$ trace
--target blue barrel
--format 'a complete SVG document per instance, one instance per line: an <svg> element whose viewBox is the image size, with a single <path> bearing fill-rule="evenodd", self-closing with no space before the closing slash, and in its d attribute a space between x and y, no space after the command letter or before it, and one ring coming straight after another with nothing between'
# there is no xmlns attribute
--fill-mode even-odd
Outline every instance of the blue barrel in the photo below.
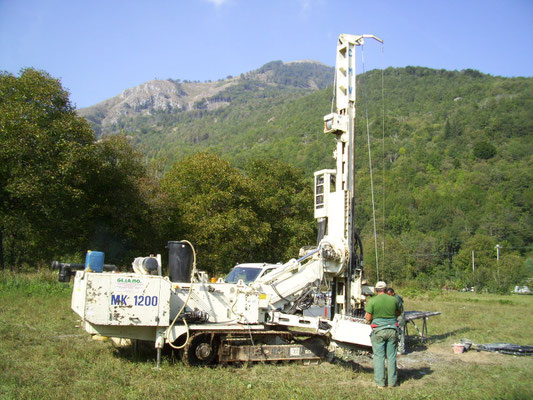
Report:
<svg viewBox="0 0 533 400"><path fill-rule="evenodd" d="M85 270L96 272L101 272L103 271L104 261L104 253L102 252L96 251L92 251L88 250L87 253L85 263Z"/></svg>

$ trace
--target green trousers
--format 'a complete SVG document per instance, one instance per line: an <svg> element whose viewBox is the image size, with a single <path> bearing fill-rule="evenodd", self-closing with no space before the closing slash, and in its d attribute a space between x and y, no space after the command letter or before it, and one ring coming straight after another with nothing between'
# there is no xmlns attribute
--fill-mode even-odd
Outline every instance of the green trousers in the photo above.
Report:
<svg viewBox="0 0 533 400"><path fill-rule="evenodd" d="M385 358L387 359L388 369L388 385L392 386L396 385L397 379L397 367L396 362L398 338L398 334L396 329L384 329L377 332L373 332L371 336L374 362L374 377L375 383L379 386L385 386Z"/></svg>

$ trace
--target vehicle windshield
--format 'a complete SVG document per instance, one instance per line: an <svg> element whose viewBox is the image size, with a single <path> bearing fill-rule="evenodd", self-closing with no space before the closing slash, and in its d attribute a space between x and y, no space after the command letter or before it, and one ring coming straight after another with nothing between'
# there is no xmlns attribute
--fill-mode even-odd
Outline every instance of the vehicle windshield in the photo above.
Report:
<svg viewBox="0 0 533 400"><path fill-rule="evenodd" d="M232 270L225 279L225 283L236 283L240 280L242 280L247 284L254 281L258 276L262 270L261 268L242 267L236 266Z"/></svg>

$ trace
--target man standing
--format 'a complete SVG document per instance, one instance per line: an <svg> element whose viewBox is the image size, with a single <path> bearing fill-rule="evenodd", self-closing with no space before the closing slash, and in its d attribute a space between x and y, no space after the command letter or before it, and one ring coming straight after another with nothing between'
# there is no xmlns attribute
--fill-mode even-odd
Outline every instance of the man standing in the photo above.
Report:
<svg viewBox="0 0 533 400"><path fill-rule="evenodd" d="M376 284L375 289L377 296L372 297L365 307L365 319L370 322L373 329L371 337L374 357L374 380L378 387L385 387L385 357L387 358L388 366L388 386L396 386L397 380L397 369L396 362L398 335L396 317L401 314L400 305L394 297L388 296L386 292L387 286L385 282L380 281Z"/></svg>
<svg viewBox="0 0 533 400"><path fill-rule="evenodd" d="M399 327L399 335L398 350L398 354L405 354L405 328L406 322L405 315L404 311L403 298L397 294L395 292L393 288L389 287L387 290L387 294L396 298L396 299L400 305L401 314L398 316L397 320Z"/></svg>

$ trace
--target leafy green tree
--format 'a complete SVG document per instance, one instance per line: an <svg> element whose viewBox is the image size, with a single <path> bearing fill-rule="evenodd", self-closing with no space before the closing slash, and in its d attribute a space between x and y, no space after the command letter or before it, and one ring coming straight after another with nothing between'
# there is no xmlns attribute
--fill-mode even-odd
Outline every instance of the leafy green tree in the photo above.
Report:
<svg viewBox="0 0 533 400"><path fill-rule="evenodd" d="M61 83L44 72L25 68L18 77L5 73L0 74L0 261L2 269L6 263L14 269L23 264L35 266L46 264L53 258L83 253L88 249L105 251L107 262L123 262L139 251L153 251L158 237L158 209L153 199L157 199L157 186L144 169L141 156L131 146L124 137L114 137L96 142L92 130L85 119L78 116L70 103L68 92L62 88Z"/></svg>
<svg viewBox="0 0 533 400"><path fill-rule="evenodd" d="M406 248L403 246L399 237L390 235L385 238L385 250L384 259L380 257L380 278L392 284L396 284L407 279L406 267L407 263L407 259ZM375 272L375 268L369 266L369 268L365 268L366 275L371 281L378 280ZM374 260L376 256L367 251L365 255L365 265L367 260Z"/></svg>
<svg viewBox="0 0 533 400"><path fill-rule="evenodd" d="M257 252L255 261L266 261L273 262L286 261L291 258L297 257L299 249L306 245L312 245L316 243L316 224L313 214L313 191L310 180L306 180L303 171L283 162L272 159L252 160L245 168L246 175L253 180L256 187L258 209L259 216L263 222L267 222L270 227L267 243Z"/></svg>
<svg viewBox="0 0 533 400"><path fill-rule="evenodd" d="M489 286L492 292L496 292L504 294L509 293L513 286L525 283L525 279L527 278L527 270L523 259L515 252L509 252L503 247L499 263L497 261L496 269L496 273L493 280Z"/></svg>
<svg viewBox="0 0 533 400"><path fill-rule="evenodd" d="M455 137L460 136L462 133L462 128L460 124L457 120L449 121L451 120L447 119L444 128L444 135L445 139L451 139Z"/></svg>
<svg viewBox="0 0 533 400"><path fill-rule="evenodd" d="M455 258L454 263L458 280L458 285L462 287L476 287L476 289L481 289L489 286L495 277L497 267L496 262L494 248L496 241L491 237L485 235L477 234L468 239Z"/></svg>
<svg viewBox="0 0 533 400"><path fill-rule="evenodd" d="M72 250L75 244L75 232L82 226L88 194L85 189L88 168L95 154L94 139L91 128L85 120L77 116L69 100L68 93L61 86L60 82L44 72L29 68L22 70L18 78L6 72L0 74L0 263L3 267L6 260L13 268L23 262L48 259L53 255Z"/></svg>
<svg viewBox="0 0 533 400"><path fill-rule="evenodd" d="M483 141L475 144L473 149L473 153L476 158L482 159L486 160L492 158L496 155L496 147L490 143L486 142L487 141Z"/></svg>
<svg viewBox="0 0 533 400"><path fill-rule="evenodd" d="M410 218L408 211L403 206L395 205L391 213L387 218L387 228L392 232L397 235L401 234L403 232L407 232L410 228L411 223Z"/></svg>
<svg viewBox="0 0 533 400"><path fill-rule="evenodd" d="M95 161L87 182L90 198L86 220L86 232L84 236L87 248L97 249L105 252L106 262L128 264L133 258L142 254L160 252L164 244L159 227L162 223L163 213L158 183L148 175L140 154L129 143L125 136L114 136L100 140L96 145L96 154Z"/></svg>
<svg viewBox="0 0 533 400"><path fill-rule="evenodd" d="M266 242L270 228L269 224L261 221L257 212L257 188L251 180L229 164L212 153L198 153L176 163L165 175L162 180L162 189L167 199L167 207L168 217L165 230L170 240L187 239L195 246L198 258L198 267L213 274L227 272L235 263L254 261L259 247Z"/></svg>

